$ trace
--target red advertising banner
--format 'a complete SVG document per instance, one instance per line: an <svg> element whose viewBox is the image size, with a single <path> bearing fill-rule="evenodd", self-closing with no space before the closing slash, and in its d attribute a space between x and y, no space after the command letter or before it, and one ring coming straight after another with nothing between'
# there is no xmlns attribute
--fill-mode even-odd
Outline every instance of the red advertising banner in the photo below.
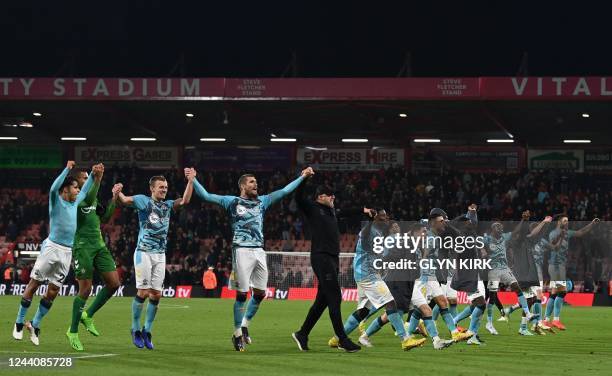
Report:
<svg viewBox="0 0 612 376"><path fill-rule="evenodd" d="M289 288L288 292L271 287L269 287L267 293L267 298L273 299L300 300L314 300L316 296L317 288ZM573 306L593 306L594 297L594 293L568 293L565 298L566 303ZM498 296L503 305L511 305L517 303L518 299L516 293L512 292L499 292ZM358 299L357 289L342 289L342 300L356 302ZM221 298L235 298L235 291L229 289L225 286L222 290ZM469 304L466 293L458 291L458 304ZM545 292L543 304L546 304L549 294Z"/></svg>
<svg viewBox="0 0 612 376"><path fill-rule="evenodd" d="M189 78L67 78L8 77L0 79L0 100L234 100L450 100L612 100L612 77L449 77L427 78L412 77L406 78Z"/></svg>
<svg viewBox="0 0 612 376"><path fill-rule="evenodd" d="M573 306L593 306L594 297L594 293L567 293L564 300L566 304ZM507 305L516 304L518 300L516 293L510 292L499 292L498 295L502 304ZM544 298L542 302L544 304L548 302L549 293L544 293Z"/></svg>
<svg viewBox="0 0 612 376"><path fill-rule="evenodd" d="M177 285L176 288L176 298L191 298L192 286L190 285Z"/></svg>
<svg viewBox="0 0 612 376"><path fill-rule="evenodd" d="M168 99L180 100L189 99L198 99L207 100L222 99L224 93L225 79L221 78L0 78L0 99L21 100L25 99L40 100L132 100L136 99L145 100Z"/></svg>
<svg viewBox="0 0 612 376"><path fill-rule="evenodd" d="M537 100L608 100L612 99L612 77L487 77L485 78L480 78L480 96L482 99L497 100L518 100L522 99Z"/></svg>
<svg viewBox="0 0 612 376"><path fill-rule="evenodd" d="M314 300L316 296L317 289L315 288L289 288L288 300Z"/></svg>
<svg viewBox="0 0 612 376"><path fill-rule="evenodd" d="M384 99L388 100L399 99L476 99L479 95L478 78L337 78L329 79L325 78L317 79L293 78L284 79L270 78L262 78L260 79L227 79L226 84L225 96L229 98L260 98L283 99L323 99L327 100L376 99Z"/></svg>
<svg viewBox="0 0 612 376"><path fill-rule="evenodd" d="M236 295L236 290L232 290L230 289L226 286L224 286L221 291L221 298L224 299L235 299ZM276 288L272 287L268 287L266 291L266 298L270 299L274 299L275 298L275 294ZM250 297L250 291L246 296Z"/></svg>
<svg viewBox="0 0 612 376"><path fill-rule="evenodd" d="M478 78L336 78L316 79L294 78L285 79L281 78L228 79L220 78L0 78L0 100L163 100L239 100L262 99L275 100L282 99L305 100L363 100L367 99L408 100L478 99L479 93Z"/></svg>

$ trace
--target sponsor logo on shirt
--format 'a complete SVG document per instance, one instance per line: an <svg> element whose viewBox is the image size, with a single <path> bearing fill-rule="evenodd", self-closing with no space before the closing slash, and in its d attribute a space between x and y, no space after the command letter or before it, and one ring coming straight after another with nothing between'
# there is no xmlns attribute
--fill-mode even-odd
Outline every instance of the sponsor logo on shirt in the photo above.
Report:
<svg viewBox="0 0 612 376"><path fill-rule="evenodd" d="M93 210L95 213L96 207L97 206L90 206L88 207L83 207L81 208L81 212L84 214L88 214L92 212Z"/></svg>

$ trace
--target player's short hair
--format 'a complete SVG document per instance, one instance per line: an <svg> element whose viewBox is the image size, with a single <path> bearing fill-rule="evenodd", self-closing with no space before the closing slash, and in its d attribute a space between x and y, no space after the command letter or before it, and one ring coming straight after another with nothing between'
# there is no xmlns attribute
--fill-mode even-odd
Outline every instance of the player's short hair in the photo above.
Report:
<svg viewBox="0 0 612 376"><path fill-rule="evenodd" d="M448 219L448 215L447 214L443 209L439 208L434 208L430 211L428 219L431 220L436 218L442 216L445 220Z"/></svg>
<svg viewBox="0 0 612 376"><path fill-rule="evenodd" d="M377 216L379 213L383 213L388 214L386 210L384 208L380 207L375 207L374 209L376 213L375 215Z"/></svg>
<svg viewBox="0 0 612 376"><path fill-rule="evenodd" d="M335 195L335 194L334 190L329 186L324 184L316 187L315 192L315 198L317 198L321 195L325 195L330 196Z"/></svg>
<svg viewBox="0 0 612 376"><path fill-rule="evenodd" d="M569 220L569 217L567 213L560 213L555 215L554 214L553 219L554 221L558 221L562 219L563 217L567 217Z"/></svg>
<svg viewBox="0 0 612 376"><path fill-rule="evenodd" d="M73 183L77 183L77 187L78 186L78 182L76 178L72 176L69 176L65 178L58 191L61 194L64 189L64 188L69 187L73 185Z"/></svg>
<svg viewBox="0 0 612 376"><path fill-rule="evenodd" d="M157 181L166 181L166 179L164 176L158 175L150 178L149 183L150 186L153 187Z"/></svg>
<svg viewBox="0 0 612 376"><path fill-rule="evenodd" d="M413 234L422 229L426 227L426 224L419 221L420 222L415 223L410 225L409 230L410 233Z"/></svg>
<svg viewBox="0 0 612 376"><path fill-rule="evenodd" d="M253 174L244 174L242 175L241 175L238 181L238 186L240 190L242 186L244 184L245 184L247 178L253 177L254 179L255 175Z"/></svg>

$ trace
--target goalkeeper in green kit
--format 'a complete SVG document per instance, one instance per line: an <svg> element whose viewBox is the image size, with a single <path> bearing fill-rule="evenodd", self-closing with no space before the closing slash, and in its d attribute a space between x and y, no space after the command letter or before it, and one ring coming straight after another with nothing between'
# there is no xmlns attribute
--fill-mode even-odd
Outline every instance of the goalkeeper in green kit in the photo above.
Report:
<svg viewBox="0 0 612 376"><path fill-rule="evenodd" d="M79 322L83 324L88 332L95 336L100 335L93 323L93 316L110 298L120 286L120 281L113 258L104 241L101 233L100 224L105 223L111 218L115 210L118 192L113 191L113 196L106 207L99 204L97 196L102 176L95 178L94 185L78 208L77 219L77 228L75 236L73 252L75 274L79 287L79 294L74 298L71 324L66 334L72 348L77 351L83 351L84 349L78 335ZM84 307L91 292L94 269L98 271L104 281L105 286L97 294L92 304L84 311ZM87 172L81 171L75 176L80 186L87 180Z"/></svg>

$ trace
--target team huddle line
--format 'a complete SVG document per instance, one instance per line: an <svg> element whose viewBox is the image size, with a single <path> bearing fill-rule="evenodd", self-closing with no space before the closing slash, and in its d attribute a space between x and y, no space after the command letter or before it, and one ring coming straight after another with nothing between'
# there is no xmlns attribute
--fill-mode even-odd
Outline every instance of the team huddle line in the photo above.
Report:
<svg viewBox="0 0 612 376"><path fill-rule="evenodd" d="M516 293L523 316L519 333L529 336L528 322L537 333L565 328L559 318L566 290L565 266L569 238L585 235L599 222L597 218L580 230L569 230L567 214L557 216L555 230L546 238L540 230L554 219L549 216L540 222L529 223L530 213L525 211L519 224L509 233L501 222L494 222L485 236L476 236L477 206L472 203L464 215L450 221L443 209L433 207L428 216L402 235L398 222L392 222L383 208L373 209L361 206L345 211L334 207L335 194L328 186L319 186L310 198L304 193L304 182L315 174L311 167L302 170L299 176L283 188L265 195L259 195L257 181L253 174L242 175L238 181L239 196L211 194L200 184L193 168L184 168L186 184L182 198L167 200L168 182L163 176L153 176L149 181L149 195L125 196L122 183L116 182L112 189L112 199L102 204L97 197L104 170L104 164L95 164L90 171L73 172L75 161L68 161L65 168L52 184L49 194L50 235L44 241L19 305L12 336L21 341L25 329L29 331L31 343L39 346L42 320L48 314L73 262L80 293L74 299L71 319L66 334L70 346L77 351L85 350L78 333L79 323L94 336L101 335L92 319L119 287L120 283L113 258L102 237L100 224L109 221L119 206L135 208L140 227L134 258L137 293L132 302L130 332L133 344L138 348L154 349L152 331L162 292L166 266L166 248L171 215L188 204L194 192L204 201L222 207L229 217L232 230L232 269L228 286L237 292L233 310L233 331L231 339L235 351L243 351L253 342L248 329L266 295L268 271L264 247L263 224L266 210L295 191L296 202L312 229L311 264L318 281L317 296L301 328L291 335L301 351L308 351L308 335L327 307L335 333L328 345L350 352L358 351L361 347L351 341L348 335L379 310L385 310L360 336L359 341L365 347L373 346L370 339L385 323L391 322L404 350L422 346L426 339L414 337L418 327L432 338L434 349L442 349L461 341L478 346L483 342L478 335L481 317L487 311L487 330L496 335L492 322L492 306L501 306L496 295L501 282ZM369 219L359 233L353 266L359 299L357 308L342 325L340 311L341 295L338 279L339 234L337 217L366 215ZM521 286L507 263L506 250L510 240L523 242L521 260L526 261L527 280L536 282ZM549 268L551 295L543 315L541 304L543 287L542 253L550 250ZM48 287L32 320L25 320L36 289L47 281ZM85 310L91 290L94 271L99 271L105 286ZM457 312L457 290L466 292L470 305L461 313ZM452 338L442 339L434 323L440 314ZM457 323L469 316L470 328L463 330ZM511 310L502 310L504 318Z"/></svg>

